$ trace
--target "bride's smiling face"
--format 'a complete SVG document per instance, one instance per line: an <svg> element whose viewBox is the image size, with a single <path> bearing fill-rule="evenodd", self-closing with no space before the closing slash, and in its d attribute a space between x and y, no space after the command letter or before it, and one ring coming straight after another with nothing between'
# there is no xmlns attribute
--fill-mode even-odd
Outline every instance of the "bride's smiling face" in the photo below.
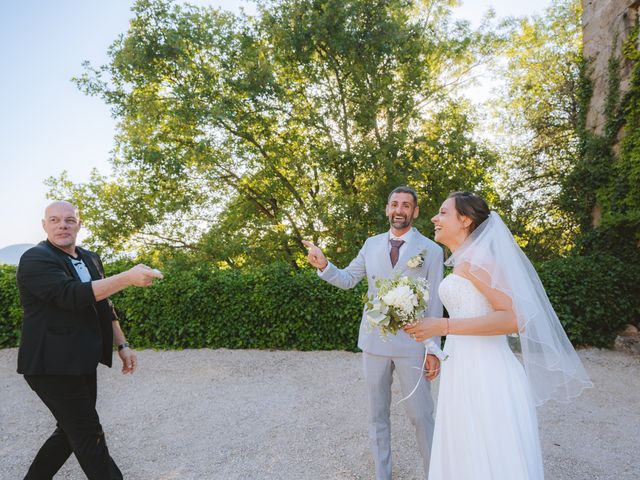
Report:
<svg viewBox="0 0 640 480"><path fill-rule="evenodd" d="M460 215L457 210L455 204L455 198L448 198L442 205L437 213L431 220L435 227L435 240L440 243L445 245L451 249L455 249L458 245L462 243L469 233L469 226L472 222L468 217Z"/></svg>

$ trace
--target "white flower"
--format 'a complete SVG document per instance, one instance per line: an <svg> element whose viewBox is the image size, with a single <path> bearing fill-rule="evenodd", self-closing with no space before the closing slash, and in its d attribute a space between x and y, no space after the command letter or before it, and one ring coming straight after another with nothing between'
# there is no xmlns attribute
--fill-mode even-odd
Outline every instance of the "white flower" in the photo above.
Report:
<svg viewBox="0 0 640 480"><path fill-rule="evenodd" d="M423 300L426 304L427 303L430 297L428 286L422 289L423 296Z"/></svg>
<svg viewBox="0 0 640 480"><path fill-rule="evenodd" d="M407 314L409 314L413 311L414 307L418 305L418 300L411 287L407 285L399 285L388 292L382 297L382 301L386 304L401 310Z"/></svg>
<svg viewBox="0 0 640 480"><path fill-rule="evenodd" d="M418 268L423 266L424 264L425 257L426 253L426 250L408 260L407 265L410 268Z"/></svg>
<svg viewBox="0 0 640 480"><path fill-rule="evenodd" d="M410 268L416 268L420 266L420 258L416 256L417 257L413 257L407 262L407 266Z"/></svg>

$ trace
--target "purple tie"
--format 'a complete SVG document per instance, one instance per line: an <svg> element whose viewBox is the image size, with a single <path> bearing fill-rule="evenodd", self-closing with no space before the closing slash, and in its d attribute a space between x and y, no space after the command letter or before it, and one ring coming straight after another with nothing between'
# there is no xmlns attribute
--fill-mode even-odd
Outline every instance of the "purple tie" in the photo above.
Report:
<svg viewBox="0 0 640 480"><path fill-rule="evenodd" d="M390 255L390 256L392 267L394 267L397 263L399 255L399 251L400 247L406 242L404 240L392 239L390 239L391 246Z"/></svg>

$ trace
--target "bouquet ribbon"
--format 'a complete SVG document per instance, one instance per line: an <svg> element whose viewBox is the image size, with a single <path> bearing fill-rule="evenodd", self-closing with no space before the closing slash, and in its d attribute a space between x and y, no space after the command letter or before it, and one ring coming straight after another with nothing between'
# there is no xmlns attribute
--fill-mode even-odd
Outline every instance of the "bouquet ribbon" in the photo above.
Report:
<svg viewBox="0 0 640 480"><path fill-rule="evenodd" d="M410 398L415 392L423 379L424 373L424 366L427 359L427 355L429 355L429 345L432 340L428 339L422 342L425 347L425 351L421 367L420 368L420 375L416 384L411 393L397 402L396 406L397 405ZM440 349L434 349L433 354L439 358L441 362L447 359L445 355ZM418 368L417 366L413 368Z"/></svg>

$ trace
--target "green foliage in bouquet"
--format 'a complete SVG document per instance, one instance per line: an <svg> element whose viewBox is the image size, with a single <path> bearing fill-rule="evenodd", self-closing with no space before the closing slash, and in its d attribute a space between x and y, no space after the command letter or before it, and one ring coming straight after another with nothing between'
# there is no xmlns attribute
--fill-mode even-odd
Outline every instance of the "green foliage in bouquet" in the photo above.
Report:
<svg viewBox="0 0 640 480"><path fill-rule="evenodd" d="M425 278L403 277L376 279L377 296L368 297L365 307L367 319L372 330L377 328L383 338L390 334L394 335L403 327L413 322L426 310L429 297L429 285Z"/></svg>

